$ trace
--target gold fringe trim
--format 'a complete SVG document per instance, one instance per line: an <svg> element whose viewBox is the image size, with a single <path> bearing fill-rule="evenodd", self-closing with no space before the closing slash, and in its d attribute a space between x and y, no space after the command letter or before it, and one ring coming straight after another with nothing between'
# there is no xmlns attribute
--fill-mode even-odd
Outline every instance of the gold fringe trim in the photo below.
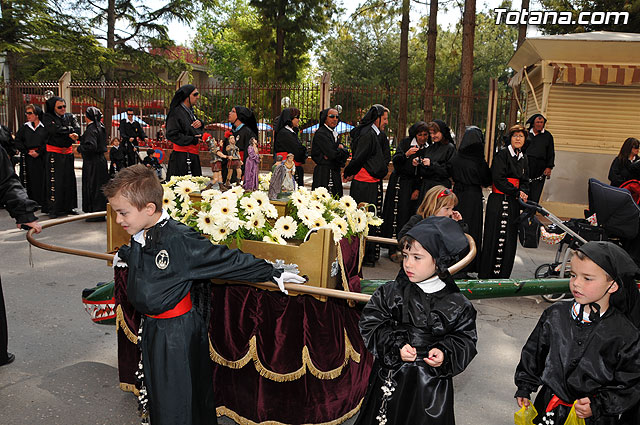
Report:
<svg viewBox="0 0 640 425"><path fill-rule="evenodd" d="M278 421L271 421L255 422L241 416L225 406L221 406L216 408L217 417L225 416L229 417L237 423L243 425L289 425ZM359 411L363 402L362 398L356 407L341 417L331 421L315 424L302 424L305 425L339 425L351 418Z"/></svg>
<svg viewBox="0 0 640 425"><path fill-rule="evenodd" d="M344 368L348 363L350 359L359 364L362 356L355 350L350 341L344 329L345 347L345 357L342 365L334 369L327 371L322 371L314 365L308 348L306 345L302 348L302 366L298 369L290 373L282 374L270 370L262 364L257 353L257 344L255 335L250 339L248 352L240 359L235 361L227 359L215 351L209 339L210 357L212 361L223 366L235 369L240 369L253 360L254 366L260 375L270 380L277 382L284 382L296 380L304 376L307 370L318 379L327 380L335 379L340 376Z"/></svg>
<svg viewBox="0 0 640 425"><path fill-rule="evenodd" d="M121 390L126 392L130 392L134 394L135 396L139 396L139 391L135 386L134 384L122 383L122 381L119 385Z"/></svg>
<svg viewBox="0 0 640 425"><path fill-rule="evenodd" d="M360 272L362 268L363 259L365 255L365 249L366 233L365 235L360 237L359 257L358 264L358 272Z"/></svg>
<svg viewBox="0 0 640 425"><path fill-rule="evenodd" d="M123 312L120 303L116 309L116 332L118 331L118 327L122 329L127 337L132 343L137 344L137 337L130 329L125 321Z"/></svg>
<svg viewBox="0 0 640 425"><path fill-rule="evenodd" d="M349 288L349 283L346 276L344 262L341 250L341 245L337 243L337 256L341 272L342 279L343 285L343 290L346 292L351 292ZM355 307L356 304L354 300L347 300L348 305L351 307Z"/></svg>

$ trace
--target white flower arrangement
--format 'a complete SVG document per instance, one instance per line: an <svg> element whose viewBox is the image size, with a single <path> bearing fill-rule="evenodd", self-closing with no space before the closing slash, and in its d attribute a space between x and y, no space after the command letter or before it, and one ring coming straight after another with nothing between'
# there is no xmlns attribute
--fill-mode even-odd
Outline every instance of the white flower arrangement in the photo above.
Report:
<svg viewBox="0 0 640 425"><path fill-rule="evenodd" d="M182 176L172 178L164 186L163 206L173 218L195 228L210 239L213 243L226 244L244 239L261 241L280 244L287 244L287 240L303 240L311 229L328 228L332 230L335 244L343 238L355 236L366 237L370 226L379 226L383 222L374 212L364 208L359 208L349 195L335 200L325 188L320 188L310 191L303 187L292 193L287 209L288 215L279 217L275 206L269 202L267 193L262 191L246 192L239 186L224 192L212 189L205 189L209 179L205 177ZM200 192L202 200L194 203L189 195Z"/></svg>

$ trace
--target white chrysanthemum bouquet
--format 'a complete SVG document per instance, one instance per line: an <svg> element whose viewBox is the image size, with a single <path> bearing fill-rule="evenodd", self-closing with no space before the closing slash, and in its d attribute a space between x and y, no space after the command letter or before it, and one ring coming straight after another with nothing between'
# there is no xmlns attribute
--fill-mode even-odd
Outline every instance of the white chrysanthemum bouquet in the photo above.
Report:
<svg viewBox="0 0 640 425"><path fill-rule="evenodd" d="M212 189L204 190L209 179L205 177L182 176L173 178L164 185L164 207L173 218L197 229L215 243L226 244L244 239L284 244L289 240L303 240L312 229L331 228L336 244L344 237L359 236L367 236L369 227L382 225L382 220L376 216L374 211L369 211L357 207L356 203L349 195L335 200L324 187L311 191L301 188L292 193L287 209L289 215L278 217L278 213L274 205L270 203L266 191L246 192L239 186L224 192ZM203 200L194 202L189 195L199 191Z"/></svg>

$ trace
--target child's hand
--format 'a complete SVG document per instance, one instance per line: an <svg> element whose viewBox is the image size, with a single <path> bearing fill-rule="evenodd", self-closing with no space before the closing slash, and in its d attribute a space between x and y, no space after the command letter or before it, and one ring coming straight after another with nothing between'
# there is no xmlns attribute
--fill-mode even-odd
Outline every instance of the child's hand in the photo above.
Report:
<svg viewBox="0 0 640 425"><path fill-rule="evenodd" d="M588 418L592 416L592 411L590 405L590 398L586 397L576 401L575 405L575 409L577 417L583 419Z"/></svg>
<svg viewBox="0 0 640 425"><path fill-rule="evenodd" d="M451 218L456 221L458 221L462 220L462 217L459 211L453 210L452 213Z"/></svg>
<svg viewBox="0 0 640 425"><path fill-rule="evenodd" d="M440 349L436 348L432 348L428 353L428 357L424 358L424 361L429 365L433 367L437 367L441 366L444 360L444 354Z"/></svg>
<svg viewBox="0 0 640 425"><path fill-rule="evenodd" d="M521 407L524 405L527 409L530 405L530 400L526 398L522 397L517 397L517 402L519 407Z"/></svg>
<svg viewBox="0 0 640 425"><path fill-rule="evenodd" d="M417 357L417 353L416 349L408 344L405 344L400 350L400 355L402 360L406 362L410 362L415 361Z"/></svg>

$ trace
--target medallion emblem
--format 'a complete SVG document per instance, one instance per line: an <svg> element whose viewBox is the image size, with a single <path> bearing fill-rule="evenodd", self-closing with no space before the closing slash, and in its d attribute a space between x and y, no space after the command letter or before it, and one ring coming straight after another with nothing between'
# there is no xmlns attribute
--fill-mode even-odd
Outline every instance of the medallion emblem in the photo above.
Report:
<svg viewBox="0 0 640 425"><path fill-rule="evenodd" d="M155 262L158 269L163 270L167 268L169 264L169 256L167 251L166 250L162 250L156 255L155 260Z"/></svg>

